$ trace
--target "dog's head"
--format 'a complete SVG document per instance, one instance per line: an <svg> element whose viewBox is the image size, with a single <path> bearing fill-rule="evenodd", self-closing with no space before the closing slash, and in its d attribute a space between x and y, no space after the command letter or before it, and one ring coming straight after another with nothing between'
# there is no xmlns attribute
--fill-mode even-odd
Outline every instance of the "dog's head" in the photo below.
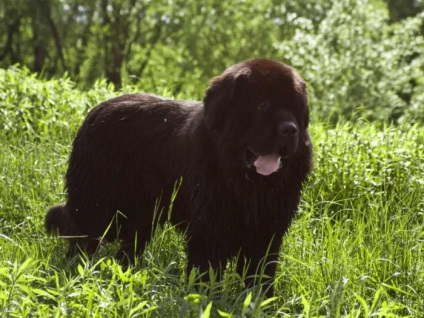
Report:
<svg viewBox="0 0 424 318"><path fill-rule="evenodd" d="M204 101L205 122L213 138L217 138L226 145L233 148L233 153L238 152L248 168L255 169L258 174L267 175L274 173L278 170L283 160L294 155L298 149L300 143L307 134L307 129L309 121L306 86L304 82L294 69L284 64L268 59L254 59L237 64L229 68L221 75L212 80L206 94Z"/></svg>

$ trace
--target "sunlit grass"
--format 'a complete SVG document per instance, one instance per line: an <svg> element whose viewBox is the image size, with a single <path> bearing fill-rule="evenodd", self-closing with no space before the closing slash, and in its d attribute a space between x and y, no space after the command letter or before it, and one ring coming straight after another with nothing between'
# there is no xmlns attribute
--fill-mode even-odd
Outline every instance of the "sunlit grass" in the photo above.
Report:
<svg viewBox="0 0 424 318"><path fill-rule="evenodd" d="M380 316L389 317L403 316L420 317L424 312L424 270L423 249L424 227L424 129L417 127L398 128L364 123L356 125L346 124L331 129L317 123L311 128L315 147L315 169L305 189L299 213L283 243L276 286L276 298L268 300L255 289L245 290L238 276L230 269L224 281L207 286L200 284L194 273L187 279L185 271L186 259L184 251L185 237L168 226L161 228L137 265L124 270L113 258L116 245L107 245L92 260L76 259L69 261L64 259L65 242L44 234L43 220L47 207L64 200L63 181L71 137L60 140L53 138L34 141L27 137L20 136L3 138L0 148L0 227L0 315L5 316L72 316L123 317L127 316L182 317L204 315L230 317L245 316L354 317Z"/></svg>
<svg viewBox="0 0 424 318"><path fill-rule="evenodd" d="M311 130L315 153L313 174L305 188L299 212L283 242L275 287L275 298L268 299L255 288L246 289L230 263L223 282L201 283L197 273L186 273L185 236L168 225L160 227L142 258L133 267L123 268L112 258L118 247L117 242L103 246L92 259L78 258L65 260L66 243L62 240L45 235L44 216L50 206L64 201L63 178L73 137L86 112L99 101L112 95L101 82L89 92L79 92L66 80L39 81L16 69L6 75L0 103L0 231L0 317L85 317L199 317L263 317L420 317L424 315L424 128L417 126L386 126L382 124L361 122L331 126L313 122Z"/></svg>

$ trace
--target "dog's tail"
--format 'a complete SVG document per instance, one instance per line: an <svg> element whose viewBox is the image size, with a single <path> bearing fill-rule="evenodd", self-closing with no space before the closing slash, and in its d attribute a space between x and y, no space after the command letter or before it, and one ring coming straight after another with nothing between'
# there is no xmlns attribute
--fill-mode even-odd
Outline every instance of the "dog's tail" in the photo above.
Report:
<svg viewBox="0 0 424 318"><path fill-rule="evenodd" d="M51 208L48 211L45 218L45 225L47 233L53 234L64 235L68 235L73 223L68 212L68 209L63 205L59 205Z"/></svg>

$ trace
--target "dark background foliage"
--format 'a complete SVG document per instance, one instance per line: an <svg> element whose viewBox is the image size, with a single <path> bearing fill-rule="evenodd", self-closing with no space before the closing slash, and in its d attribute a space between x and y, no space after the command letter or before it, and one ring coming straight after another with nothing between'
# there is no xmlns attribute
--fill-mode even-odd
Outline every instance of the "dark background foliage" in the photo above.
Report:
<svg viewBox="0 0 424 318"><path fill-rule="evenodd" d="M0 4L0 67L5 68L17 64L45 78L69 77L81 90L91 88L96 81L103 78L117 89L131 85L136 90L160 93L166 90L169 95L201 99L208 80L230 65L242 60L262 56L280 60L296 67L309 84L311 104L315 118L327 122L361 118L399 122L405 121L422 123L424 119L424 41L422 35L424 28L424 2L419 0L266 0L262 1L244 0L221 1L217 0L194 1L178 0L3 0Z"/></svg>

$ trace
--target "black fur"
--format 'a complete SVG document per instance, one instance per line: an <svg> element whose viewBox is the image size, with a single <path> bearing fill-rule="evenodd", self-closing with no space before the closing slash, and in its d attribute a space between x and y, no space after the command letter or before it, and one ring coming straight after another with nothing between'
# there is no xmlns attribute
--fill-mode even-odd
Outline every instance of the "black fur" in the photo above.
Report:
<svg viewBox="0 0 424 318"><path fill-rule="evenodd" d="M217 270L230 258L240 254L238 268L241 273L246 259L250 264L247 274L254 274L269 246L265 272L273 278L282 237L287 230L298 207L302 186L312 166L312 148L307 130L309 118L305 84L298 74L290 67L272 60L256 59L237 64L212 80L203 102L177 101L144 94L123 95L100 104L89 113L75 139L66 176L67 204L50 209L46 217L46 228L68 236L86 236L69 239L69 257L81 248L92 254L110 223L115 221L104 238L109 239L119 238L123 244L118 256L133 258L135 253L140 255L151 236L155 206L165 211L159 221L165 221L171 196L176 184L181 183L170 217L171 222L188 233L188 271L194 266L205 272L210 265ZM282 168L266 177L257 173L253 164L258 156L277 152L281 157Z"/></svg>

